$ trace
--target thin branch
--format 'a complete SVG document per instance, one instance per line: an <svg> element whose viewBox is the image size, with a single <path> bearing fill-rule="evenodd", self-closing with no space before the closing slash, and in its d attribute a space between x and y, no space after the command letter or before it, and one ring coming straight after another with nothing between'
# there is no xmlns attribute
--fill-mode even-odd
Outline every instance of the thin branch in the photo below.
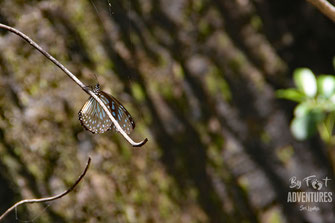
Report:
<svg viewBox="0 0 335 223"><path fill-rule="evenodd" d="M320 10L321 12L334 22L335 22L335 9L334 5L333 5L326 0L306 0Z"/></svg>
<svg viewBox="0 0 335 223"><path fill-rule="evenodd" d="M124 138L131 144L135 147L140 147L146 143L148 141L146 137L142 142L134 142L121 127L119 124L112 115L110 111L100 99L92 90L88 88L72 73L64 66L52 56L26 35L18 30L14 28L0 23L0 28L6 29L7 30L21 37L40 52L57 66L64 72L77 84L87 93L95 99L101 106L107 114L108 116L112 121L115 126L117 131L121 133Z"/></svg>
<svg viewBox="0 0 335 223"><path fill-rule="evenodd" d="M79 183L82 180L86 173L89 167L91 160L91 158L89 157L85 168L83 172L82 173L71 187L65 191L57 195L50 197L43 198L39 199L29 199L23 200L18 202L12 206L5 212L0 216L0 221L4 219L4 217L20 205L24 204L33 203L40 203L52 201L59 199L63 197L72 191Z"/></svg>

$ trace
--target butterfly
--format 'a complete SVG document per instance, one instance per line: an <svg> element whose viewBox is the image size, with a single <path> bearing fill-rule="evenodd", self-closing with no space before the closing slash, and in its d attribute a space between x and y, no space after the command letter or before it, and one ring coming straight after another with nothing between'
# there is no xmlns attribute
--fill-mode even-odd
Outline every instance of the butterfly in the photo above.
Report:
<svg viewBox="0 0 335 223"><path fill-rule="evenodd" d="M116 131L116 127L98 102L91 96L86 102L81 109L78 114L78 116L82 126L87 130L93 133L93 134L98 133L103 133L113 128ZM124 131L128 134L135 128L135 123L132 117L126 109L117 99L110 95L102 91L98 83L95 87L91 87L93 91L101 100L109 110L115 119Z"/></svg>

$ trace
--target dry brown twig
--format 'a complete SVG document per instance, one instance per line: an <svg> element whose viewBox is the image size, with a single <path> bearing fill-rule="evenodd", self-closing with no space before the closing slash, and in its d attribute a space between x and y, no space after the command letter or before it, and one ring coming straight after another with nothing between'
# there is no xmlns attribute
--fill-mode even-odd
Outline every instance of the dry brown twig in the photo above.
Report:
<svg viewBox="0 0 335 223"><path fill-rule="evenodd" d="M22 200L18 202L5 211L0 217L0 222L4 219L7 214L8 216L8 214L19 206L23 204L36 203L40 203L52 201L59 199L63 197L72 191L79 183L84 177L85 176L90 165L91 159L90 157L89 157L85 168L81 175L78 178L70 188L69 188L65 191L57 195L50 197L43 198L37 199L30 199Z"/></svg>
<svg viewBox="0 0 335 223"><path fill-rule="evenodd" d="M6 29L7 30L21 37L40 52L57 66L64 72L79 86L88 94L94 98L101 106L112 121L115 126L117 131L121 133L121 134L132 146L136 147L140 147L146 143L148 141L146 137L142 142L134 142L122 128L112 115L110 111L100 99L91 89L86 86L72 73L63 65L47 52L43 49L36 43L30 38L26 35L18 30L14 28L0 23L0 28Z"/></svg>
<svg viewBox="0 0 335 223"><path fill-rule="evenodd" d="M325 15L334 22L335 22L335 9L334 5L333 5L326 0L306 0L317 8Z"/></svg>

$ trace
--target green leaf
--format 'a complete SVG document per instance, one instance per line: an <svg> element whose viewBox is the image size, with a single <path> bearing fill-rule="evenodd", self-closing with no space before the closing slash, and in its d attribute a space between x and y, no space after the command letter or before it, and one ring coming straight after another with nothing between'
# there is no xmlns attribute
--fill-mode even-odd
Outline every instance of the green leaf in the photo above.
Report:
<svg viewBox="0 0 335 223"><path fill-rule="evenodd" d="M317 125L324 119L324 114L320 111L312 110L301 116L298 116L293 119L290 126L292 134L293 134L296 139L300 140L304 140L312 136L316 133L317 129Z"/></svg>
<svg viewBox="0 0 335 223"><path fill-rule="evenodd" d="M289 88L291 89L284 89L278 90L276 91L276 95L279 99L280 98L286 99L298 102L300 102L304 101L305 97L305 96L302 92L297 90L298 89Z"/></svg>
<svg viewBox="0 0 335 223"><path fill-rule="evenodd" d="M319 77L318 75L317 82L318 90L319 94L324 96L327 98L328 98L334 93L335 89L335 77L330 75L320 75Z"/></svg>
<svg viewBox="0 0 335 223"><path fill-rule="evenodd" d="M301 103L295 107L294 112L295 117L299 117L307 115L307 112L308 114L311 110L311 107L309 103Z"/></svg>
<svg viewBox="0 0 335 223"><path fill-rule="evenodd" d="M300 91L302 91L305 95L309 97L313 97L316 95L317 89L317 85L315 76L311 70L307 68L299 68L294 71L294 79L295 83Z"/></svg>

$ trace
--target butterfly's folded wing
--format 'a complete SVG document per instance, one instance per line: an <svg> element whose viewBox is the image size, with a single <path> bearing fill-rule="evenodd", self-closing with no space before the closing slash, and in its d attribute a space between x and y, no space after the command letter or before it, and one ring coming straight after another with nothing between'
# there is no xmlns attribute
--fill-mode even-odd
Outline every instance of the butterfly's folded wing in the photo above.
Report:
<svg viewBox="0 0 335 223"><path fill-rule="evenodd" d="M90 97L89 99L84 105L80 111L78 115L79 115L79 119L83 127L93 133L103 133L111 129L112 123L112 122L109 118L106 113L99 104L93 97Z"/></svg>
<svg viewBox="0 0 335 223"><path fill-rule="evenodd" d="M93 97L90 97L88 101L84 105L77 115L79 115L79 119L84 128L88 130L93 133L103 133L109 130L113 127L115 129L114 125L106 113L99 104ZM117 99L110 95L102 91L97 94L99 97L110 111L123 130L128 134L135 128L135 123L133 119L129 113L124 107Z"/></svg>
<svg viewBox="0 0 335 223"><path fill-rule="evenodd" d="M110 110L113 116L117 121L123 130L128 134L135 128L135 123L132 117L128 111L126 109L117 99L110 95L102 91L100 92L101 96L100 98L105 102L103 103L107 102L107 106Z"/></svg>

